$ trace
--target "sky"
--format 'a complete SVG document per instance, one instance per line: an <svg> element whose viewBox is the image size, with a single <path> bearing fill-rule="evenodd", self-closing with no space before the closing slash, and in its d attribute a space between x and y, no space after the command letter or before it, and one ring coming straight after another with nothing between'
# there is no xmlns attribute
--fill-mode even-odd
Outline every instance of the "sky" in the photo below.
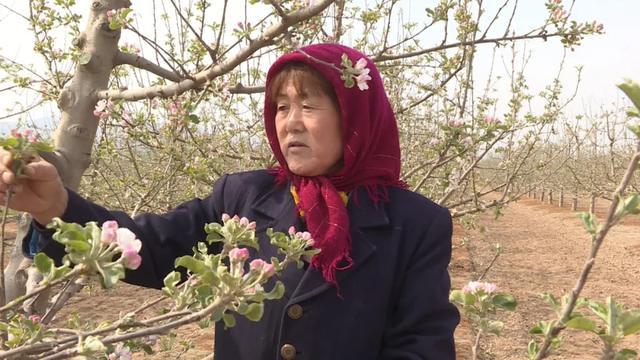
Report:
<svg viewBox="0 0 640 360"><path fill-rule="evenodd" d="M625 78L640 79L640 41L636 40L640 33L640 23L638 19L640 12L640 0L577 0L573 12L573 18L579 21L595 20L604 24L606 34L588 37L575 51L567 51L565 70L560 78L566 88L573 88L576 83L576 66L583 66L582 79L576 99L567 111L570 116L598 109L603 106L618 102L623 98L615 86ZM532 91L540 91L556 77L560 59L565 50L556 38L546 43L540 40L534 40L518 46L519 55L530 54L526 72ZM37 67L37 61L33 59L31 36L23 20L0 5L0 35L0 51L2 55ZM515 24L516 32L524 32L541 23L547 15L543 0L520 1ZM435 7L436 0L403 0L397 14L406 20L424 22L425 7ZM478 83L484 83L489 73L493 49L493 45L484 45L478 52L474 72ZM28 104L31 99L12 96L3 93L0 97L0 118L7 113L5 109L8 104L18 101ZM229 20L235 23L244 16L243 1L231 1ZM495 62L495 71L504 73L506 65L509 61L510 53L505 49L498 52ZM25 13L26 0L0 0L0 4ZM436 45L442 39L439 32L431 32L422 39L423 46ZM488 13L492 13L504 1L500 0L484 0ZM138 4L134 0L134 9L141 14L145 13L144 6L151 4L145 1ZM498 94L507 94L504 83L498 86ZM357 0L364 7L374 2L369 0ZM496 24L499 30L506 19L504 15ZM11 125L0 122L0 131ZM89 1L78 1L84 6L88 6ZM563 0L568 6L569 0Z"/></svg>

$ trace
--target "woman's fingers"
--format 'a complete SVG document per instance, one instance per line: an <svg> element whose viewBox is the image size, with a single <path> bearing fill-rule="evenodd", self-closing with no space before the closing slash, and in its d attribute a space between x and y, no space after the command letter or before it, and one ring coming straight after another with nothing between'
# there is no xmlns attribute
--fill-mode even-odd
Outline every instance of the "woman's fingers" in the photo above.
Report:
<svg viewBox="0 0 640 360"><path fill-rule="evenodd" d="M57 170L54 166L47 162L43 160L40 160L30 163L24 167L23 174L27 177L32 180L41 181L48 181L56 179L58 176Z"/></svg>
<svg viewBox="0 0 640 360"><path fill-rule="evenodd" d="M5 168L4 170L3 168L0 177L1 182L5 184L10 184L8 185L14 184L16 179L15 174L11 171L9 169Z"/></svg>

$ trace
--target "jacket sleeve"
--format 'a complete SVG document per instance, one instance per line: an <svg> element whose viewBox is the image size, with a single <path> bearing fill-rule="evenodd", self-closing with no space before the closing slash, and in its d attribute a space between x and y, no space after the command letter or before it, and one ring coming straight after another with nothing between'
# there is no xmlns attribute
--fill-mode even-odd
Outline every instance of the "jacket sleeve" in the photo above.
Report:
<svg viewBox="0 0 640 360"><path fill-rule="evenodd" d="M450 280L447 268L451 258L452 219L449 213L445 208L436 217L422 238L404 275L400 289L396 296L395 306L386 328L379 360L424 360L428 359L441 360L455 359L454 331L459 321L459 314L457 308L449 302Z"/></svg>
<svg viewBox="0 0 640 360"><path fill-rule="evenodd" d="M83 198L71 190L67 190L69 195L69 200L66 210L61 219L66 222L71 222L83 225L92 220L100 225L107 220L116 220L120 227L126 227L136 234L143 244L140 253L142 259L141 266L135 270L126 270L125 281L131 284L154 288L162 288L165 275L174 270L174 259L180 256L192 254L194 245L206 238L204 228L205 224L219 221L223 212L224 201L223 196L227 174L216 182L213 189L213 193L204 199L194 199L180 205L173 210L163 215L149 214L142 214L132 219L126 213L119 211L110 211ZM40 233L37 246L30 246L46 254L59 263L65 254L64 247L51 238L53 231L44 228L38 224L33 224L32 229ZM25 239L31 239L29 233Z"/></svg>

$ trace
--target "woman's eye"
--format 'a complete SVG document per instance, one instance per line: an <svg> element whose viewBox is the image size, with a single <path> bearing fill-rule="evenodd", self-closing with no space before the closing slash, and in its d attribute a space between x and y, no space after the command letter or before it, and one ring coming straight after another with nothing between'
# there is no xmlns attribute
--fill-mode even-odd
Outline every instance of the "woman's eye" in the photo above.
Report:
<svg viewBox="0 0 640 360"><path fill-rule="evenodd" d="M288 107L285 105L278 105L277 107L277 111L279 112L284 111L286 111Z"/></svg>
<svg viewBox="0 0 640 360"><path fill-rule="evenodd" d="M303 103L303 110L311 110L314 108L310 105L304 105Z"/></svg>

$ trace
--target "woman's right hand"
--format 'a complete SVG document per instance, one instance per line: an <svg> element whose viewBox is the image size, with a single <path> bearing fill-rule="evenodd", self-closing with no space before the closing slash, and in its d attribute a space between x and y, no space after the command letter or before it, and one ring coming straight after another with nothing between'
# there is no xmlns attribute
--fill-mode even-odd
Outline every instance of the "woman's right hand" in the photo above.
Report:
<svg viewBox="0 0 640 360"><path fill-rule="evenodd" d="M67 207L68 199L68 194L56 169L53 165L38 157L36 160L26 165L23 170L23 175L16 177L12 170L12 158L10 152L0 148L0 204L4 206L6 199L6 191L10 189L12 193L9 203L9 208L30 213L37 222L43 225L48 224L53 218L62 216Z"/></svg>

